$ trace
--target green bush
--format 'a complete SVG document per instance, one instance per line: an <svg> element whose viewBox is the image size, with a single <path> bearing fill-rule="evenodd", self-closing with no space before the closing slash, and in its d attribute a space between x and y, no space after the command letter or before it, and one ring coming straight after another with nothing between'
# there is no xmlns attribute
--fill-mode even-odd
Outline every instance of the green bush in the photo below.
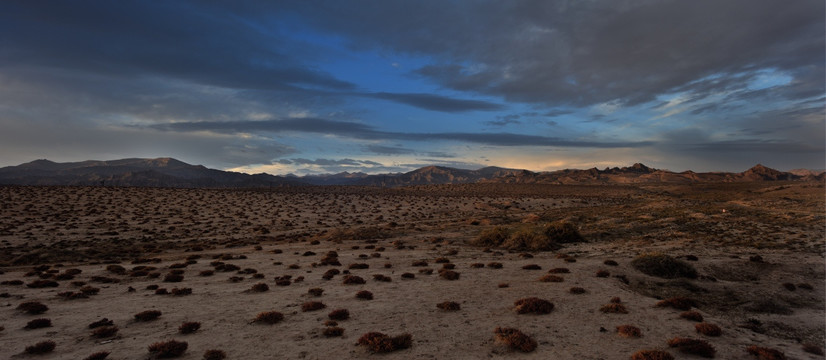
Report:
<svg viewBox="0 0 826 360"><path fill-rule="evenodd" d="M631 264L634 268L648 275L665 278L674 278L683 277L692 279L697 278L697 271L692 265L664 254L653 253L651 254L643 254L634 259Z"/></svg>

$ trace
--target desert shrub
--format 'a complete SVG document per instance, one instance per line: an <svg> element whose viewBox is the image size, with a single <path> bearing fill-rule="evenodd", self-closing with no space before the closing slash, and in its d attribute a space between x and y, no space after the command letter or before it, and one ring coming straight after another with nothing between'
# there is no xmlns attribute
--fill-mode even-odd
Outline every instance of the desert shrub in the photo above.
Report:
<svg viewBox="0 0 826 360"><path fill-rule="evenodd" d="M412 345L412 336L409 334L404 334L394 337L389 336L378 332L369 332L362 335L358 340L357 344L364 346L370 351L374 353L385 353L408 348Z"/></svg>
<svg viewBox="0 0 826 360"><path fill-rule="evenodd" d="M470 243L471 245L483 247L498 247L504 243L509 237L509 231L505 227L498 226L482 230L477 238L471 240Z"/></svg>
<svg viewBox="0 0 826 360"><path fill-rule="evenodd" d="M184 334L188 334L193 333L200 329L201 325L200 322L185 322L180 325L178 329L179 333Z"/></svg>
<svg viewBox="0 0 826 360"><path fill-rule="evenodd" d="M665 278L675 278L679 277L692 278L697 278L697 273L693 266L687 263L664 254L653 253L641 255L631 261L631 265L636 269L648 275Z"/></svg>
<svg viewBox="0 0 826 360"><path fill-rule="evenodd" d="M388 276L387 276L379 274L374 274L373 276L374 280L382 282L390 282L393 280Z"/></svg>
<svg viewBox="0 0 826 360"><path fill-rule="evenodd" d="M609 303L613 303L617 304L622 303L621 298L617 297L612 297L609 301Z"/></svg>
<svg viewBox="0 0 826 360"><path fill-rule="evenodd" d="M716 325L708 323L702 322L695 325L695 330L699 333L707 336L711 336L716 337L721 335L722 331L720 327Z"/></svg>
<svg viewBox="0 0 826 360"><path fill-rule="evenodd" d="M517 300L514 304L516 312L519 314L533 313L538 314L547 314L551 312L554 308L554 304L547 300L541 299L534 297L530 297Z"/></svg>
<svg viewBox="0 0 826 360"><path fill-rule="evenodd" d="M413 261L411 265L414 267L424 267L428 266L428 262L425 260L415 260L417 261Z"/></svg>
<svg viewBox="0 0 826 360"><path fill-rule="evenodd" d="M327 337L338 337L343 335L344 329L340 327L328 327L323 331L323 335Z"/></svg>
<svg viewBox="0 0 826 360"><path fill-rule="evenodd" d="M683 297L674 297L657 302L655 306L660 307L670 307L675 309L680 310L686 311L692 308L697 306L696 302L691 299Z"/></svg>
<svg viewBox="0 0 826 360"><path fill-rule="evenodd" d="M565 262L570 263L575 263L577 261L576 258L571 257L567 257L563 259Z"/></svg>
<svg viewBox="0 0 826 360"><path fill-rule="evenodd" d="M369 291L365 290L362 290L356 293L356 298L366 300L372 300L373 298L373 293Z"/></svg>
<svg viewBox="0 0 826 360"><path fill-rule="evenodd" d="M94 329L91 333L93 337L100 338L104 338L111 337L115 335L116 335L119 330L120 329L116 326L101 326L103 327L98 327Z"/></svg>
<svg viewBox="0 0 826 360"><path fill-rule="evenodd" d="M541 282L562 282L565 280L562 277L550 274L547 274L539 278L540 283Z"/></svg>
<svg viewBox="0 0 826 360"><path fill-rule="evenodd" d="M311 288L308 290L308 294L313 295L311 296L319 297L323 295L324 290L320 288Z"/></svg>
<svg viewBox="0 0 826 360"><path fill-rule="evenodd" d="M619 335L625 337L629 338L634 337L639 337L643 336L641 331L638 327L630 325L619 325L621 326L617 326L617 331Z"/></svg>
<svg viewBox="0 0 826 360"><path fill-rule="evenodd" d="M65 291L67 292L61 292L57 294L57 296L65 299L66 300L71 300L87 298L89 297L85 294L81 292Z"/></svg>
<svg viewBox="0 0 826 360"><path fill-rule="evenodd" d="M450 270L440 270L439 273L440 277L447 280L458 280L460 277L460 273Z"/></svg>
<svg viewBox="0 0 826 360"><path fill-rule="evenodd" d="M292 282L291 281L289 278L285 278L281 277L283 278L276 278L275 281L276 286L287 286L291 285Z"/></svg>
<svg viewBox="0 0 826 360"><path fill-rule="evenodd" d="M36 280L29 283L26 286L30 288L41 288L54 287L58 287L59 285L60 284L55 281L51 280L46 280L40 279L42 280Z"/></svg>
<svg viewBox="0 0 826 360"><path fill-rule="evenodd" d="M812 344L803 344L802 349L806 352L817 355L824 355L824 351L823 350L820 346Z"/></svg>
<svg viewBox="0 0 826 360"><path fill-rule="evenodd" d="M363 263L353 263L355 264L350 264L348 267L348 269L367 269L369 268L369 264Z"/></svg>
<svg viewBox="0 0 826 360"><path fill-rule="evenodd" d="M223 360L226 358L226 354L224 351L216 349L211 349L204 352L203 356L203 360Z"/></svg>
<svg viewBox="0 0 826 360"><path fill-rule="evenodd" d="M536 264L529 264L522 266L523 271L524 270L540 270L542 269L541 266L540 266Z"/></svg>
<svg viewBox="0 0 826 360"><path fill-rule="evenodd" d="M339 321L348 319L350 315L349 311L346 309L337 309L332 311L328 314L328 318L332 320L337 320Z"/></svg>
<svg viewBox="0 0 826 360"><path fill-rule="evenodd" d="M447 311L457 311L461 309L461 307L459 303L450 301L446 301L436 305L437 308Z"/></svg>
<svg viewBox="0 0 826 360"><path fill-rule="evenodd" d="M42 341L30 346L25 347L25 353L33 355L44 354L52 352L56 348L56 343L53 341Z"/></svg>
<svg viewBox="0 0 826 360"><path fill-rule="evenodd" d="M0 282L0 285L10 285L14 286L18 285L22 285L25 283L21 280L8 280Z"/></svg>
<svg viewBox="0 0 826 360"><path fill-rule="evenodd" d="M569 222L561 221L552 223L544 227L543 233L549 241L556 243L570 243L583 242L585 240L578 231L575 225Z"/></svg>
<svg viewBox="0 0 826 360"><path fill-rule="evenodd" d="M714 358L716 351L709 343L703 340L676 337L668 341L668 345L671 347L676 347L680 352L688 354L696 355L707 358Z"/></svg>
<svg viewBox="0 0 826 360"><path fill-rule="evenodd" d="M407 272L402 274L401 273L401 278L408 279L413 279L415 278L415 274Z"/></svg>
<svg viewBox="0 0 826 360"><path fill-rule="evenodd" d="M122 275L126 274L126 270L123 266L114 264L110 265L109 264L106 268L107 271L115 274Z"/></svg>
<svg viewBox="0 0 826 360"><path fill-rule="evenodd" d="M783 283L782 286L789 291L794 291L796 290L796 286L792 283Z"/></svg>
<svg viewBox="0 0 826 360"><path fill-rule="evenodd" d="M184 279L183 275L171 273L165 275L163 281L166 282L180 282Z"/></svg>
<svg viewBox="0 0 826 360"><path fill-rule="evenodd" d="M154 320L161 316L163 314L159 311L155 310L147 310L142 312L141 312L134 315L134 319L137 321L149 321Z"/></svg>
<svg viewBox="0 0 826 360"><path fill-rule="evenodd" d="M455 269L456 265L452 263L444 263L442 267L442 269L449 270Z"/></svg>
<svg viewBox="0 0 826 360"><path fill-rule="evenodd" d="M302 312L306 312L320 310L327 307L326 306L326 305L321 302L314 301L310 301L302 304L301 308Z"/></svg>
<svg viewBox="0 0 826 360"><path fill-rule="evenodd" d="M610 303L604 305L600 307L600 311L604 313L614 313L627 314L628 312L624 305L619 303Z"/></svg>
<svg viewBox="0 0 826 360"><path fill-rule="evenodd" d="M596 277L605 278L609 277L610 275L610 273L608 271L604 270L598 270L596 273Z"/></svg>
<svg viewBox="0 0 826 360"><path fill-rule="evenodd" d="M24 328L25 329L36 329L40 328L51 327L52 323L50 319L46 318L37 318L39 319L34 319L28 322Z"/></svg>
<svg viewBox="0 0 826 360"><path fill-rule="evenodd" d="M159 288L155 290L155 294L158 295L168 295L169 293L169 291L165 288Z"/></svg>
<svg viewBox="0 0 826 360"><path fill-rule="evenodd" d="M444 257L439 257L434 260L434 262L438 264L440 263L444 264L445 263L450 263L450 260L448 258Z"/></svg>
<svg viewBox="0 0 826 360"><path fill-rule="evenodd" d="M366 282L364 279L358 276L350 275L346 275L343 279L342 283L346 285L365 284Z"/></svg>
<svg viewBox="0 0 826 360"><path fill-rule="evenodd" d="M90 286L86 285L88 286L84 286L79 289L81 293L82 293L89 296L98 294L100 290L99 288Z"/></svg>
<svg viewBox="0 0 826 360"><path fill-rule="evenodd" d="M17 309L33 315L45 313L49 309L48 306L36 301L28 301L18 305Z"/></svg>
<svg viewBox="0 0 826 360"><path fill-rule="evenodd" d="M749 261L752 262L763 262L763 257L760 255L753 255L749 257Z"/></svg>
<svg viewBox="0 0 826 360"><path fill-rule="evenodd" d="M548 271L549 274L555 274L566 273L570 273L570 270L567 268L553 268Z"/></svg>
<svg viewBox="0 0 826 360"><path fill-rule="evenodd" d="M102 351L91 354L83 359L84 360L103 360L107 358L110 354L110 352L106 351Z"/></svg>
<svg viewBox="0 0 826 360"><path fill-rule="evenodd" d="M106 318L103 318L103 319L90 323L88 326L89 329L93 329L98 327L107 326L111 326L113 325L113 321Z"/></svg>
<svg viewBox="0 0 826 360"><path fill-rule="evenodd" d="M512 250L546 251L557 249L558 245L550 238L538 229L532 228L523 228L513 232L501 246L507 249Z"/></svg>
<svg viewBox="0 0 826 360"><path fill-rule="evenodd" d="M473 263L469 266L472 268L484 268L485 265L482 263Z"/></svg>
<svg viewBox="0 0 826 360"><path fill-rule="evenodd" d="M529 336L514 328L505 328L497 327L494 331L495 337L497 341L506 345L511 349L523 352L531 352L535 350L537 346L537 342Z"/></svg>
<svg viewBox="0 0 826 360"><path fill-rule="evenodd" d="M158 358L169 358L178 357L182 355L187 350L188 346L187 342L182 342L174 340L170 340L163 342L158 342L150 345L148 349L150 353L152 353Z"/></svg>
<svg viewBox="0 0 826 360"><path fill-rule="evenodd" d="M583 294L587 291L583 288L579 287L573 287L569 289L569 292L573 294Z"/></svg>
<svg viewBox="0 0 826 360"><path fill-rule="evenodd" d="M279 322L283 320L284 316L280 312L274 311L267 312L263 312L259 313L253 321L253 323L259 323L274 324Z"/></svg>
<svg viewBox="0 0 826 360"><path fill-rule="evenodd" d="M616 261L608 259L603 262L604 265L611 266L618 266L618 263Z"/></svg>
<svg viewBox="0 0 826 360"><path fill-rule="evenodd" d="M265 292L269 290L269 286L265 283L258 283L254 285L250 288L251 293L252 292Z"/></svg>
<svg viewBox="0 0 826 360"><path fill-rule="evenodd" d="M503 264L498 262L491 262L487 264L487 267L494 269L499 269L503 268Z"/></svg>
<svg viewBox="0 0 826 360"><path fill-rule="evenodd" d="M701 322L703 321L703 317L699 312L693 311L687 311L683 312L679 315L681 318L697 322Z"/></svg>
<svg viewBox="0 0 826 360"><path fill-rule="evenodd" d="M180 296L191 295L192 293L192 289L190 288L173 288L170 293L174 296Z"/></svg>
<svg viewBox="0 0 826 360"><path fill-rule="evenodd" d="M636 352L631 356L631 360L674 360L674 357L670 353L660 350L642 350Z"/></svg>
<svg viewBox="0 0 826 360"><path fill-rule="evenodd" d="M757 356L759 360L786 360L785 354L775 349L765 347L761 347L753 345L747 348L746 350L750 355Z"/></svg>
<svg viewBox="0 0 826 360"><path fill-rule="evenodd" d="M89 279L93 282L104 283L119 283L120 281L119 279L103 276L93 276Z"/></svg>

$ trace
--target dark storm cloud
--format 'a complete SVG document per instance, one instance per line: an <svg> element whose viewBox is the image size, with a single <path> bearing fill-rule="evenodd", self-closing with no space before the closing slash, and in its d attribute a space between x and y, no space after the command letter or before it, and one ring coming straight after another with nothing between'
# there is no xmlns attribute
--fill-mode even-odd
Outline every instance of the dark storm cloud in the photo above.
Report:
<svg viewBox="0 0 826 360"><path fill-rule="evenodd" d="M183 132L206 131L228 134L259 132L279 133L284 132L300 132L337 135L359 139L378 140L430 141L434 140L457 141L498 146L550 146L573 147L608 148L621 148L651 146L653 143L649 141L627 142L608 142L581 140L569 140L553 137L507 133L477 133L455 132L431 133L416 133L381 131L363 124L314 118L298 118L293 119L258 121L198 122L181 122L149 126L157 130Z"/></svg>
<svg viewBox="0 0 826 360"><path fill-rule="evenodd" d="M354 85L308 66L287 52L301 45L275 33L261 31L249 22L224 9L213 7L204 3L121 1L33 2L21 1L9 1L0 3L0 64L25 64L29 66L54 67L127 78L152 75L183 79L198 83L238 89L291 90L304 86L341 90L352 89Z"/></svg>
<svg viewBox="0 0 826 360"><path fill-rule="evenodd" d="M370 93L362 94L362 96L383 99L397 102L424 109L451 113L473 111L490 111L503 109L502 105L497 104L484 101L459 99L454 99L437 95L421 93L394 93L380 92L378 93Z"/></svg>
<svg viewBox="0 0 826 360"><path fill-rule="evenodd" d="M722 82L706 84L706 91L720 90L729 83L725 78L742 79L744 73L765 69L790 72L800 87L809 88L816 94L824 91L821 74L824 62L824 3L820 1L779 2L774 0L692 1L553 1L537 0L504 2L345 2L331 1L320 7L314 2L296 10L308 14L307 21L319 28L345 35L353 48L377 48L417 55L433 56L436 61L417 70L417 74L452 89L502 96L508 100L552 104L588 105L617 99L626 104L636 104L653 100L660 95L713 75L723 78ZM789 96L812 96L809 91Z"/></svg>

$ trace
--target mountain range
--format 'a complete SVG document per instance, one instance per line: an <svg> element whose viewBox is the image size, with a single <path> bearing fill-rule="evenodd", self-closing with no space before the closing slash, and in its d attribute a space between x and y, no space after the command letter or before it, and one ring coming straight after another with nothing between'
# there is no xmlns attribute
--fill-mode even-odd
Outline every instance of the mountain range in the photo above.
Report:
<svg viewBox="0 0 826 360"><path fill-rule="evenodd" d="M697 173L692 171L678 172L650 168L638 163L629 167L579 170L569 169L547 172L534 172L526 170L492 167L470 170L436 166L429 166L405 173L396 173L372 175L346 172L335 174L297 176L293 175L279 176L267 174L249 174L210 169L200 165L191 165L172 158L134 159L59 163L46 160L37 160L19 165L0 168L0 184L7 185L131 186L150 187L211 188L254 188L280 186L332 185L354 185L391 187L436 184L490 183L529 184L614 184L720 182L773 181L824 181L824 172L801 169L785 172L758 165L740 173L718 172Z"/></svg>

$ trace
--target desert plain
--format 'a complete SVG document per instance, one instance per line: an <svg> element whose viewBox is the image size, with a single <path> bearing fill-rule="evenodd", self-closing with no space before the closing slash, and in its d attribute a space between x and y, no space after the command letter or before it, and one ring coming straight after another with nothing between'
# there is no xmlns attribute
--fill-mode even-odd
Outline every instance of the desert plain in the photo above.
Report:
<svg viewBox="0 0 826 360"><path fill-rule="evenodd" d="M180 359L214 358L243 359L627 359L644 350L658 350L678 359L771 359L822 359L825 335L824 272L826 217L823 182L760 182L728 183L600 185L481 184L416 186L391 189L349 186L310 186L263 189L181 189L118 187L0 186L0 359L148 359L176 354L148 350L153 344L174 341L187 343ZM399 338L374 348L359 340L372 331ZM707 346L699 352L668 344L676 338L699 340ZM513 328L532 339L517 343L494 333L496 329ZM665 259L668 271L651 270L640 260ZM573 229L576 237L555 238L549 228ZM539 303L537 312L515 302L532 298ZM36 343L50 342L55 348L38 355ZM280 312L270 324L257 316L264 312ZM137 313L157 311L161 315L143 322ZM89 328L104 318L112 323Z"/></svg>

